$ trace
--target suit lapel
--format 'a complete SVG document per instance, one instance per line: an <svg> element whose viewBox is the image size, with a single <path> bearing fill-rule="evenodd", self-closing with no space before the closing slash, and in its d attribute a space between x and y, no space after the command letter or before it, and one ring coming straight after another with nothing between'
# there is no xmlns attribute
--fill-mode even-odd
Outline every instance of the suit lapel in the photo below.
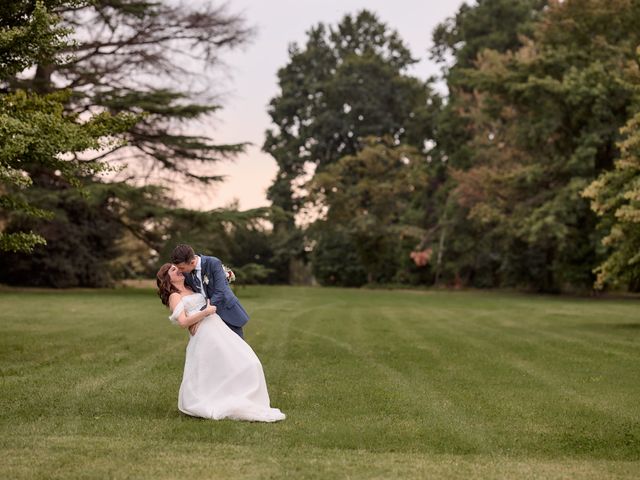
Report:
<svg viewBox="0 0 640 480"><path fill-rule="evenodd" d="M209 277L208 273L208 257L206 257L202 255L200 255L201 261L201 268L202 288L203 292L206 298L209 298L208 287L207 283L205 281L205 276Z"/></svg>
<svg viewBox="0 0 640 480"><path fill-rule="evenodd" d="M188 273L184 275L185 280L185 284L190 288L195 291L191 276L191 273Z"/></svg>

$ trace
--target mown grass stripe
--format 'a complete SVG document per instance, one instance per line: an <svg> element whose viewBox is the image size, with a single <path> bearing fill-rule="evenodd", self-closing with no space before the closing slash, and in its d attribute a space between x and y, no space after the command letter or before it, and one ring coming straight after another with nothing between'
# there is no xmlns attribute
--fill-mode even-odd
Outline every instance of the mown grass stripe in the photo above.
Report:
<svg viewBox="0 0 640 480"><path fill-rule="evenodd" d="M12 478L214 478L218 475L227 478L392 478L635 478L640 470L640 372L640 332L637 302L518 295L493 292L418 292L276 287L250 287L237 292L252 317L245 334L263 362L273 404L288 413L287 421L274 425L206 421L187 417L176 411L177 396L183 365L187 333L168 324L167 313L150 290L30 292L0 291L0 447L0 468ZM28 461L34 448L38 451L37 461Z"/></svg>

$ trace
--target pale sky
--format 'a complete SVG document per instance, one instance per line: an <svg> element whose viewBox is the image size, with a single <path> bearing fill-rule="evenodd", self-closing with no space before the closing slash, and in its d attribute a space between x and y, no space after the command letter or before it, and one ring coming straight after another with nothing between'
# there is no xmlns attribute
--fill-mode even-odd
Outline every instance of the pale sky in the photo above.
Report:
<svg viewBox="0 0 640 480"><path fill-rule="evenodd" d="M391 28L397 30L419 62L409 73L423 79L438 73L439 67L428 59L428 49L431 45L431 34L434 27L456 12L463 1L457 0L230 0L229 5L231 12L243 12L246 20L258 30L250 44L222 56L228 67L225 78L216 90L226 93L223 110L219 112L207 134L218 143L250 142L255 144L232 163L218 164L214 171L227 177L224 183L213 186L183 189L179 196L186 207L206 210L224 206L237 199L241 210L269 205L265 192L272 182L277 170L274 159L260 151L266 129L270 127L270 119L267 113L267 104L278 93L277 70L287 64L288 45L293 42L303 45L309 28L320 22L334 25L347 13L353 14L365 8L374 12Z"/></svg>

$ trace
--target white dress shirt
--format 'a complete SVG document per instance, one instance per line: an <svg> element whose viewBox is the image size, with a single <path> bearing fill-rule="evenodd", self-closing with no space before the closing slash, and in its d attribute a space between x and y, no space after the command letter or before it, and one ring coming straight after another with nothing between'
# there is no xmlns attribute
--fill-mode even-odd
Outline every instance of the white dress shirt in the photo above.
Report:
<svg viewBox="0 0 640 480"><path fill-rule="evenodd" d="M204 295L204 285L202 277L201 262L201 257L197 255L197 261L196 266L194 270L198 279L200 282L201 290L200 288L199 293L203 293Z"/></svg>

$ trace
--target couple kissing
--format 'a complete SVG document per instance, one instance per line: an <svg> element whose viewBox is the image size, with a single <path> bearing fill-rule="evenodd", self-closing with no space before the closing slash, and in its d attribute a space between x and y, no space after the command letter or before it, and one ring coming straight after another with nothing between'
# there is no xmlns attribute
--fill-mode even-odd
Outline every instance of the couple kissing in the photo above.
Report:
<svg viewBox="0 0 640 480"><path fill-rule="evenodd" d="M189 245L177 245L171 256L171 263L163 264L157 274L157 292L162 302L171 312L169 319L172 323L189 329L190 335L186 350L185 364L179 392L178 409L187 415L217 420L226 419L265 422L274 422L285 419L285 414L278 409L270 407L270 401L262 365L254 351L244 340L243 326L247 323L249 316L229 287L225 270L219 258L197 255Z"/></svg>

